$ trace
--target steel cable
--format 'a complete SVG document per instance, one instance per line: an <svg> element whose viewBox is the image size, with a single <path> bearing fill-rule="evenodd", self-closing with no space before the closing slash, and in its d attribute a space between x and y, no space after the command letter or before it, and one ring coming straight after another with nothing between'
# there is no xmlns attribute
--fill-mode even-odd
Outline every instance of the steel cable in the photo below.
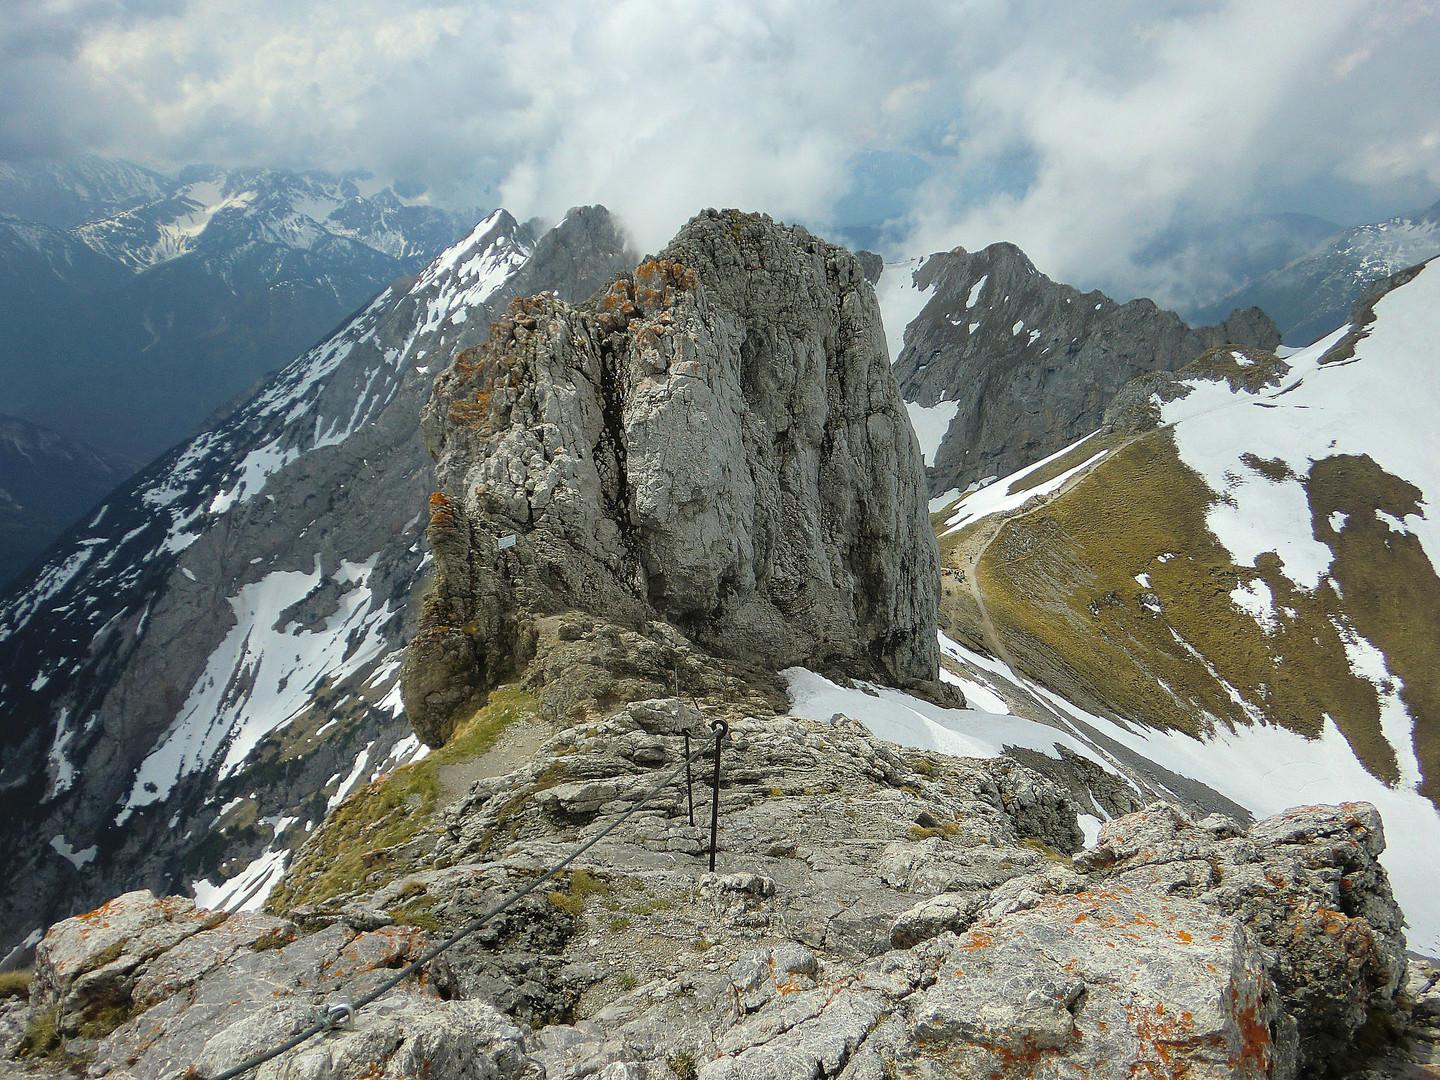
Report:
<svg viewBox="0 0 1440 1080"><path fill-rule="evenodd" d="M407 979L444 952L556 876L581 855L600 841L668 786L698 758L711 751L709 747L701 747L690 754L662 780L612 822L531 883L505 900L478 916L463 928L432 948L377 988L348 1005L352 1017L363 1007L372 1003ZM232 1080L298 1046L317 1035L336 1027L332 1020L314 1022L310 1027L273 1048L205 1080Z"/></svg>

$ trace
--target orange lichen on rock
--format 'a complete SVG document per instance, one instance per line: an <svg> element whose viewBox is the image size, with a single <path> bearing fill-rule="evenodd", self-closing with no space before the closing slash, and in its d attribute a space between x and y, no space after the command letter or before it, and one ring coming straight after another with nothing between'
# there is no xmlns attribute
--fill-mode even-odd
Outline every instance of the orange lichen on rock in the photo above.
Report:
<svg viewBox="0 0 1440 1080"><path fill-rule="evenodd" d="M456 528L457 522L453 502L444 494L440 492L435 492L428 498L431 509L430 522L430 527L443 530Z"/></svg>

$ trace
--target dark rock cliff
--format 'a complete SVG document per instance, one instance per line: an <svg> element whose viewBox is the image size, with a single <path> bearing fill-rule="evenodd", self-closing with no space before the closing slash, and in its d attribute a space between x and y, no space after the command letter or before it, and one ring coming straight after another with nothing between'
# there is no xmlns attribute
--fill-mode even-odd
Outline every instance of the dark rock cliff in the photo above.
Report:
<svg viewBox="0 0 1440 1080"><path fill-rule="evenodd" d="M930 491L935 494L1008 473L1051 454L1099 427L1108 401L1132 378L1150 372L1174 369L1193 360L1215 344L1231 343L1273 349L1280 341L1273 321L1257 308L1236 311L1220 325L1192 330L1176 315L1143 298L1120 305L1098 292L1083 293L1043 276L1016 246L1000 242L972 254L960 248L931 256L915 273L915 284L931 298L909 327L895 369L905 400L922 406L955 405L948 430L929 466Z"/></svg>

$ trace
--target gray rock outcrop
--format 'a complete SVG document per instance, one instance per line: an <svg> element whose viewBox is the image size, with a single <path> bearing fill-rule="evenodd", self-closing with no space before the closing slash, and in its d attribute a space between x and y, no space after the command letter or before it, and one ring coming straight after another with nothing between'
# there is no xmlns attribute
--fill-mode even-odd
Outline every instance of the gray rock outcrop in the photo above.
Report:
<svg viewBox="0 0 1440 1080"><path fill-rule="evenodd" d="M48 931L26 1009L0 1018L26 1032L19 1052L48 1030L60 1052L90 1055L89 1075L135 1079L215 1074L305 1028L321 1006L354 1000L586 840L597 841L563 877L337 1028L265 1066L258 1077L429 1076L431 1080L538 1075L636 1080L792 1077L851 1080L906 1076L1268 1078L1407 1075L1395 1064L1434 1063L1432 1031L1440 1000L1429 965L1406 971L1404 938L1378 855L1385 847L1378 814L1368 804L1300 808L1244 828L1217 815L1197 821L1163 803L1106 824L1097 845L1073 860L1075 809L1062 790L1013 762L954 759L881 743L855 721L732 716L722 778L718 872L706 872L703 830L687 825L683 785L636 808L639 796L678 762L696 703L676 698L635 701L601 716L592 697L582 723L560 727L535 758L511 774L478 782L383 872L284 917L199 912L187 901L132 894ZM563 704L564 650L614 630L577 615L547 621L536 649L557 680L533 687L549 712ZM723 663L689 652L678 659L709 669L713 692L699 704L707 716L724 707ZM1365 1034L1388 1024L1420 1041L1380 1059ZM322 826L309 866L323 874L324 832L357 828L364 815Z"/></svg>
<svg viewBox="0 0 1440 1080"><path fill-rule="evenodd" d="M959 248L930 256L914 274L917 287L930 291L927 305L905 331L905 344L894 366L905 400L929 407L952 401L957 405L949 429L929 465L930 491L936 494L1008 473L1051 454L1099 427L1108 402L1129 380L1146 373L1179 368L1215 345L1231 343L1273 350L1280 340L1273 321L1257 308L1235 311L1220 325L1195 329L1146 298L1118 304L1098 292L1083 293L1043 276L1016 246L999 242L973 254Z"/></svg>
<svg viewBox="0 0 1440 1080"><path fill-rule="evenodd" d="M439 480L428 537L435 556L435 582L401 673L406 712L423 740L443 744L462 706L528 659L532 616L579 608L628 627L661 618L715 654L776 669L800 663L900 683L935 679L938 663L935 629L937 552L925 507L921 456L889 367L875 294L850 253L762 216L711 210L694 218L665 250L578 308L545 294L512 304L481 348L460 353L439 377L421 425Z"/></svg>

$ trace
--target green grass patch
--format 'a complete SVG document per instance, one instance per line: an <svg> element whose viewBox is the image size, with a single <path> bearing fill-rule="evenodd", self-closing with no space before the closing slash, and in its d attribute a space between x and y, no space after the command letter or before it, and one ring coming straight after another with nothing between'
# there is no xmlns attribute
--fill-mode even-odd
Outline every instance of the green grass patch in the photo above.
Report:
<svg viewBox="0 0 1440 1080"><path fill-rule="evenodd" d="M254 952L270 951L283 948L294 939L281 931L277 931L259 938L248 947Z"/></svg>
<svg viewBox="0 0 1440 1080"><path fill-rule="evenodd" d="M88 1039L99 1039L108 1036L123 1024L144 1012L146 1007L136 1002L127 1001L105 1005L87 1016L77 1027L78 1035Z"/></svg>
<svg viewBox="0 0 1440 1080"><path fill-rule="evenodd" d="M0 973L0 1000L13 997L20 997L28 999L30 983L33 977L33 969L27 968L20 970Z"/></svg>
<svg viewBox="0 0 1440 1080"><path fill-rule="evenodd" d="M417 895L407 903L390 909L388 913L396 924L416 927L435 934L441 930L440 920L428 910L437 903L434 897L422 893Z"/></svg>
<svg viewBox="0 0 1440 1080"><path fill-rule="evenodd" d="M547 894L549 902L558 909L577 918L585 912L585 898L557 891L552 891Z"/></svg>
<svg viewBox="0 0 1440 1080"><path fill-rule="evenodd" d="M43 1059L58 1062L68 1062L72 1058L65 1052L63 1040L58 1027L58 1005L46 1009L33 1011L16 1052L18 1057Z"/></svg>
<svg viewBox="0 0 1440 1080"><path fill-rule="evenodd" d="M547 894L551 904L566 913L577 917L585 912L589 897L594 896L607 896L613 892L613 887L608 881L581 869L569 873L566 891L553 891Z"/></svg>
<svg viewBox="0 0 1440 1080"><path fill-rule="evenodd" d="M1020 846L1036 851L1049 861L1063 864L1067 866L1073 866L1073 859L1054 848L1041 839L1035 838L1022 838L1019 842Z"/></svg>
<svg viewBox="0 0 1440 1080"><path fill-rule="evenodd" d="M440 801L439 771L449 765L473 760L492 748L511 722L538 716L539 704L518 681L492 689L486 704L467 720L458 725L452 739L420 761L403 767L365 786L347 798L328 815L314 843L308 845L266 903L265 910L278 914L304 904L321 904L360 889L377 887L410 869L375 857L375 853L413 839L433 818ZM526 792L516 797L523 801L532 793Z"/></svg>
<svg viewBox="0 0 1440 1080"><path fill-rule="evenodd" d="M86 961L76 974L81 974L102 968L120 958L124 951L127 940L120 940L114 942Z"/></svg>
<svg viewBox="0 0 1440 1080"><path fill-rule="evenodd" d="M1331 572L1340 584L1346 612L1358 632L1384 652L1388 670L1401 681L1400 696L1414 721L1413 743L1422 774L1421 792L1440 806L1440 638L1434 630L1440 623L1440 580L1416 536L1396 532L1376 516L1377 509L1401 520L1422 510L1423 493L1407 482L1385 471L1369 457L1335 456L1313 464L1307 482L1315 535L1335 552ZM1376 726L1345 731L1363 758L1380 758L1388 745ZM1338 533L1329 523L1336 512L1348 515Z"/></svg>
<svg viewBox="0 0 1440 1080"><path fill-rule="evenodd" d="M1200 477L1180 461L1171 432L1158 429L1125 445L1066 493L1035 512L1010 519L1002 526L975 572L989 612L1004 643L1027 673L1087 708L1197 735L1211 718L1248 725L1252 716L1233 700L1226 683L1254 710L1309 738L1318 735L1329 714L1374 775L1389 782L1399 776L1394 755L1380 736L1378 699L1373 686L1352 672L1335 625L1348 605L1327 584L1309 594L1292 586L1275 556L1262 556L1255 567L1238 567L1206 527L1206 514L1215 496ZM1270 633L1234 604L1229 593L1256 580L1268 586L1278 618ZM1254 470L1272 483L1281 473L1278 465L1256 459ZM1317 515L1332 503L1311 496ZM1148 590L1135 579L1148 574Z"/></svg>

